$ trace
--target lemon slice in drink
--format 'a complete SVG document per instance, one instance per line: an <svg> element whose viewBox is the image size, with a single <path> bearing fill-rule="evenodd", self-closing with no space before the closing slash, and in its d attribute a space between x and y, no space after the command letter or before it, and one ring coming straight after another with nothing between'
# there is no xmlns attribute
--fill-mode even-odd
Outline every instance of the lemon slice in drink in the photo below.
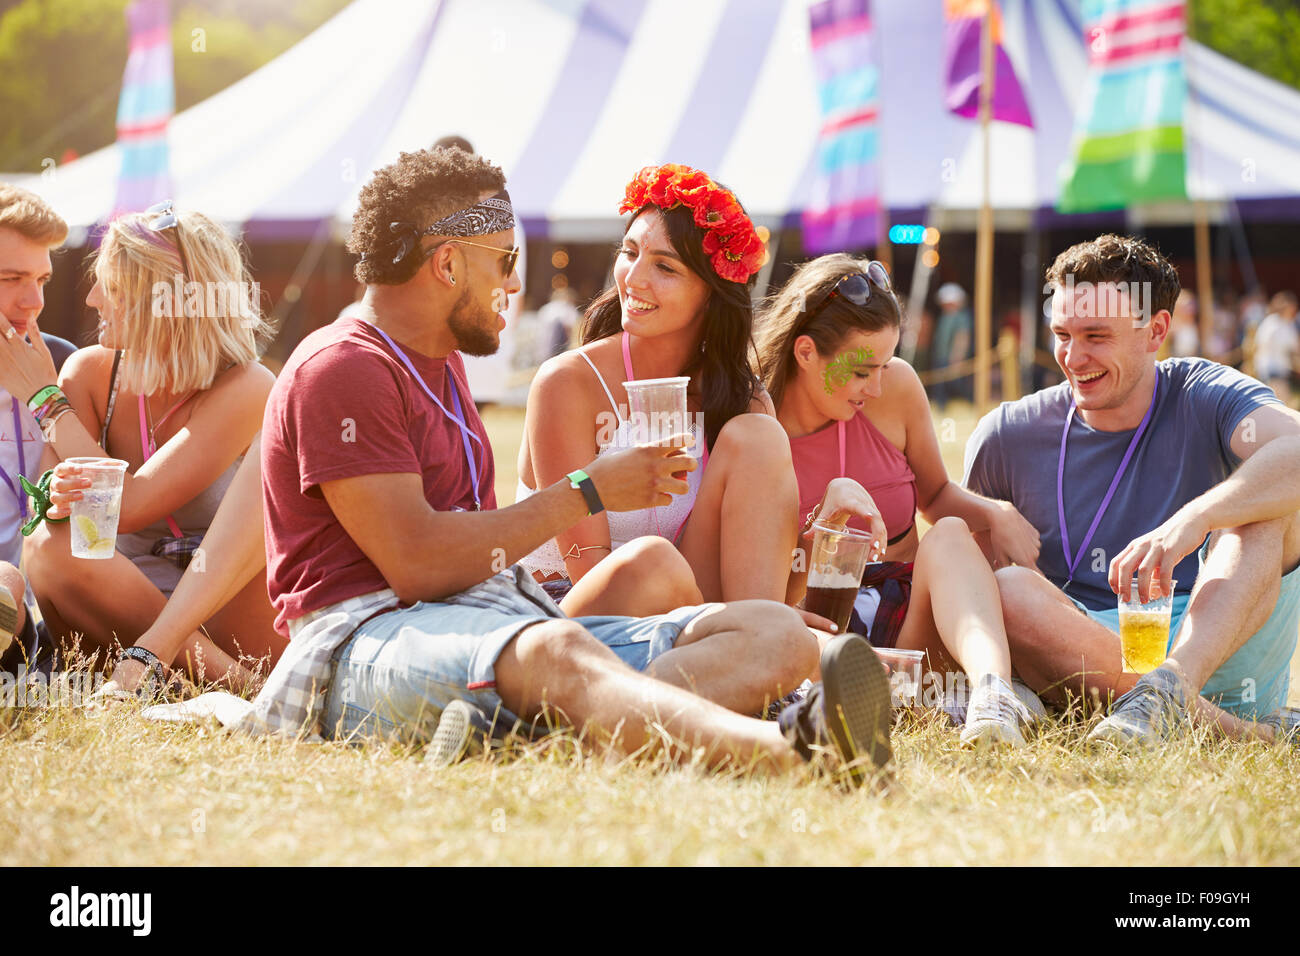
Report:
<svg viewBox="0 0 1300 956"><path fill-rule="evenodd" d="M89 547L93 548L96 543L100 541L100 535L96 524L93 519L85 515L77 515L72 517L78 531L85 539Z"/></svg>
<svg viewBox="0 0 1300 956"><path fill-rule="evenodd" d="M101 538L88 544L88 550L90 554L98 556L103 555L111 555L115 549L115 542L106 538Z"/></svg>

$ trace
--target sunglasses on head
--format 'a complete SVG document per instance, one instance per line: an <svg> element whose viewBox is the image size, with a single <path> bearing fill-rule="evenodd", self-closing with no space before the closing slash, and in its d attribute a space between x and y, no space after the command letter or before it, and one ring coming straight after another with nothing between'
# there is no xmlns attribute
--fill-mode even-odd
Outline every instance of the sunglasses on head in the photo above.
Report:
<svg viewBox="0 0 1300 956"><path fill-rule="evenodd" d="M874 285L885 292L891 293L892 289L887 271L881 262L873 260L868 263L865 272L855 272L843 275L815 307L807 312L805 323L810 322L837 296L856 306L864 306L871 296L871 286Z"/></svg>
<svg viewBox="0 0 1300 956"><path fill-rule="evenodd" d="M162 232L170 229L175 231L175 241L185 279L189 282L188 263L181 237L178 218L171 199L166 199L148 208L144 213L148 218L148 227L157 232Z"/></svg>

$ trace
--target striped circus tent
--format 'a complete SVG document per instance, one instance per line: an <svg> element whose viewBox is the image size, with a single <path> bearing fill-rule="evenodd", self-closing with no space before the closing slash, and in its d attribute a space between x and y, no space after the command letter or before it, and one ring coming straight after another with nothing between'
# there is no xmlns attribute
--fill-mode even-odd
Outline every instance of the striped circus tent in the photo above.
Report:
<svg viewBox="0 0 1300 956"><path fill-rule="evenodd" d="M444 134L459 133L504 168L528 233L571 241L614 237L623 184L642 165L670 161L698 166L732 187L762 224L793 223L811 203L820 115L805 0L358 0L298 44L248 77L172 118L168 136L176 200L246 229L252 239L312 235L324 221L341 228L350 218L357 192L373 169ZM980 204L978 124L946 110L943 71L943 0L879 0L870 6L879 55L879 175L884 205L894 210L973 209ZM1300 197L1300 95L1191 41L1184 44L1189 95L1184 120L1190 197L1249 200ZM1024 87L1036 128L993 124L992 202L999 211L1049 210L1055 205L1089 61L1079 0L1001 0L1002 43ZM113 145L27 181L77 226L90 226L110 215L121 157Z"/></svg>

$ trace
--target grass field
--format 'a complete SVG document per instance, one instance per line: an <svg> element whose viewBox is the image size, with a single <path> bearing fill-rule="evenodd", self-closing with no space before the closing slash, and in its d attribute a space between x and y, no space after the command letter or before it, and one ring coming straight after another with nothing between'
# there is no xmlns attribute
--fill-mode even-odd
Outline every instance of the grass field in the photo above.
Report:
<svg viewBox="0 0 1300 956"><path fill-rule="evenodd" d="M228 737L215 729L146 725L129 709L96 716L60 707L0 712L0 864L72 864L1005 864L1300 865L1300 756L1288 749L1187 738L1149 755L1091 754L1082 750L1083 720L1053 718L1028 748L1008 754L960 751L954 732L933 719L907 719L896 729L897 783L888 795L841 792L809 776L711 775L696 767L666 768L653 758L615 762L581 755L567 737L505 757L480 758L437 772L406 750L378 744L355 748ZM486 415L497 452L500 503L512 501L520 416L495 409ZM973 420L969 414L939 423L950 470L956 471Z"/></svg>

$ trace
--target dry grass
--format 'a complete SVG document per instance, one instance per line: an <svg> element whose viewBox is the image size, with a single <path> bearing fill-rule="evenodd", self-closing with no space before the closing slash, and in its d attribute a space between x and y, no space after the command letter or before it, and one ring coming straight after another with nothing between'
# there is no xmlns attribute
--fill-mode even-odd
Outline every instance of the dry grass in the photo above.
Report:
<svg viewBox="0 0 1300 956"><path fill-rule="evenodd" d="M1013 753L972 753L959 750L955 732L932 719L908 719L896 730L897 784L890 794L845 793L807 775L779 778L709 774L695 767L669 768L653 758L613 763L581 755L570 737L435 772L408 751L384 745L308 745L228 736L213 728L148 725L128 709L90 716L70 706L0 713L0 865L279 864L1117 864L1300 864L1300 755L1289 749L1188 738L1151 754L1088 753L1081 746L1085 723L1053 718L1029 748ZM486 416L496 441L500 501L512 501L519 415L494 409ZM945 449L954 470L973 419L968 413Z"/></svg>

